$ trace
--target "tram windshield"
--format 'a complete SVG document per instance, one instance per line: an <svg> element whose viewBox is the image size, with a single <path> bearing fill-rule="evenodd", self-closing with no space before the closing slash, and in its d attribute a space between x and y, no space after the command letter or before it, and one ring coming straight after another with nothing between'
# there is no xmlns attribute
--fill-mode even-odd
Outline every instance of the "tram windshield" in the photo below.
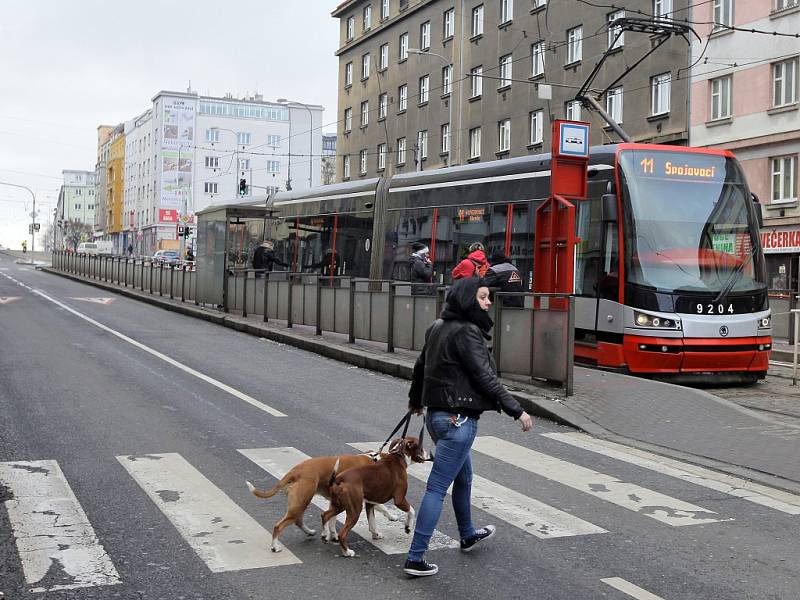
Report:
<svg viewBox="0 0 800 600"><path fill-rule="evenodd" d="M738 163L733 159L713 154L652 150L623 150L619 157L625 218L624 231L626 278L629 283L650 287L665 292L745 292L763 289L765 284L764 261L758 236L758 227L748 190Z"/></svg>

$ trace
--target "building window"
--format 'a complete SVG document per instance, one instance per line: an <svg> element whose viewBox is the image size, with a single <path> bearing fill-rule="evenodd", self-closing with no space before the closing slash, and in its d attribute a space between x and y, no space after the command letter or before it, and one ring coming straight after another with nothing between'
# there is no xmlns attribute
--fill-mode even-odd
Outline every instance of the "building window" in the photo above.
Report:
<svg viewBox="0 0 800 600"><path fill-rule="evenodd" d="M546 5L547 0L533 0L533 9L537 8L542 7Z"/></svg>
<svg viewBox="0 0 800 600"><path fill-rule="evenodd" d="M469 149L470 153L469 155L471 159L480 158L481 148L481 127L476 127L469 130Z"/></svg>
<svg viewBox="0 0 800 600"><path fill-rule="evenodd" d="M452 65L448 65L442 68L442 95L448 95L452 93L452 77L453 69Z"/></svg>
<svg viewBox="0 0 800 600"><path fill-rule="evenodd" d="M207 194L214 194L218 193L218 183L214 182L205 182L204 185L204 192Z"/></svg>
<svg viewBox="0 0 800 600"><path fill-rule="evenodd" d="M543 41L532 44L531 51L532 68L531 73L532 77L543 75L545 68L545 43Z"/></svg>
<svg viewBox="0 0 800 600"><path fill-rule="evenodd" d="M530 113L530 137L529 141L531 145L541 144L543 141L543 110L538 110Z"/></svg>
<svg viewBox="0 0 800 600"><path fill-rule="evenodd" d="M367 79L370 73L370 54L368 53L362 56L362 80Z"/></svg>
<svg viewBox="0 0 800 600"><path fill-rule="evenodd" d="M772 169L772 203L790 202L797 199L796 188L797 160L797 155L777 157L771 159Z"/></svg>
<svg viewBox="0 0 800 600"><path fill-rule="evenodd" d="M406 60L408 57L409 39L409 35L407 32L399 35L399 60L402 61Z"/></svg>
<svg viewBox="0 0 800 600"><path fill-rule="evenodd" d="M419 103L422 104L428 102L429 98L429 75L425 75L419 78Z"/></svg>
<svg viewBox="0 0 800 600"><path fill-rule="evenodd" d="M250 159L239 159L239 170L249 170L250 168Z"/></svg>
<svg viewBox="0 0 800 600"><path fill-rule="evenodd" d="M672 11L672 0L653 0L653 14L655 18L670 18Z"/></svg>
<svg viewBox="0 0 800 600"><path fill-rule="evenodd" d="M484 5L480 5L472 9L472 37L478 36L483 34L484 30Z"/></svg>
<svg viewBox="0 0 800 600"><path fill-rule="evenodd" d="M387 19L389 16L390 0L381 0L381 10L380 19L383 20Z"/></svg>
<svg viewBox="0 0 800 600"><path fill-rule="evenodd" d="M475 98L482 95L482 75L483 71L482 66L472 68L470 72L471 86L471 97Z"/></svg>
<svg viewBox="0 0 800 600"><path fill-rule="evenodd" d="M405 111L407 109L407 105L408 89L407 84L402 84L398 89L398 111L401 112Z"/></svg>
<svg viewBox="0 0 800 600"><path fill-rule="evenodd" d="M499 86L501 88L512 85L512 55L508 54L500 58L499 65L499 73L500 77Z"/></svg>
<svg viewBox="0 0 800 600"><path fill-rule="evenodd" d="M379 55L379 70L384 70L388 68L389 54L389 47L388 43L387 43L380 46Z"/></svg>
<svg viewBox="0 0 800 600"><path fill-rule="evenodd" d="M431 39L431 25L430 21L426 21L420 25L420 47L422 50L426 50L430 49Z"/></svg>
<svg viewBox="0 0 800 600"><path fill-rule="evenodd" d="M347 18L346 27L346 37L347 41L351 41L354 37L355 25L355 17L351 16Z"/></svg>
<svg viewBox="0 0 800 600"><path fill-rule="evenodd" d="M371 27L371 15L372 9L371 5L368 5L363 8L362 14L363 16L363 30L364 32L368 31Z"/></svg>
<svg viewBox="0 0 800 600"><path fill-rule="evenodd" d="M511 132L511 119L504 119L498 123L498 129L499 133L498 140L498 151L502 152L510 150Z"/></svg>
<svg viewBox="0 0 800 600"><path fill-rule="evenodd" d="M441 140L441 153L450 153L450 124L446 123L441 126L440 134Z"/></svg>
<svg viewBox="0 0 800 600"><path fill-rule="evenodd" d="M352 85L353 73L353 67L352 62L348 62L345 66L344 84L346 88L347 87Z"/></svg>
<svg viewBox="0 0 800 600"><path fill-rule="evenodd" d="M565 104L565 111L566 119L579 121L581 117L581 103L578 101L570 101Z"/></svg>
<svg viewBox="0 0 800 600"><path fill-rule="evenodd" d="M274 148L280 146L281 142L281 135L269 134L267 137L267 145Z"/></svg>
<svg viewBox="0 0 800 600"><path fill-rule="evenodd" d="M267 172L272 173L279 173L280 171L280 161L273 161L269 160L266 162L266 166Z"/></svg>
<svg viewBox="0 0 800 600"><path fill-rule="evenodd" d="M362 149L359 154L359 171L361 175L365 175L367 172L367 149Z"/></svg>
<svg viewBox="0 0 800 600"><path fill-rule="evenodd" d="M377 170L384 170L386 165L386 143L380 143L377 148Z"/></svg>
<svg viewBox="0 0 800 600"><path fill-rule="evenodd" d="M732 26L733 24L733 0L714 0L713 7L713 12L714 28L717 29Z"/></svg>
<svg viewBox="0 0 800 600"><path fill-rule="evenodd" d="M711 90L711 119L714 120L726 118L731 116L731 84L732 76L728 76L717 78L710 80Z"/></svg>
<svg viewBox="0 0 800 600"><path fill-rule="evenodd" d="M387 115L388 105L388 93L384 93L379 96L378 115L378 119L385 119Z"/></svg>
<svg viewBox="0 0 800 600"><path fill-rule="evenodd" d="M240 145L249 145L251 142L251 134L248 132L237 132L237 143Z"/></svg>
<svg viewBox="0 0 800 600"><path fill-rule="evenodd" d="M352 131L352 108L347 107L344 112L344 132L346 133Z"/></svg>
<svg viewBox="0 0 800 600"><path fill-rule="evenodd" d="M417 144L418 154L420 160L426 159L428 154L428 134L427 130L423 130L418 132Z"/></svg>
<svg viewBox="0 0 800 600"><path fill-rule="evenodd" d="M671 73L664 73L651 78L651 115L656 115L668 113L670 109Z"/></svg>
<svg viewBox="0 0 800 600"><path fill-rule="evenodd" d="M773 106L778 107L795 103L797 100L797 67L798 61L797 58L773 64Z"/></svg>
<svg viewBox="0 0 800 600"><path fill-rule="evenodd" d="M397 164L401 165L405 164L406 160L406 138L402 137L397 139Z"/></svg>
<svg viewBox="0 0 800 600"><path fill-rule="evenodd" d="M350 157L347 155L342 157L342 166L343 178L346 179L350 178Z"/></svg>
<svg viewBox="0 0 800 600"><path fill-rule="evenodd" d="M623 87L616 87L618 88L613 88L608 91L606 97L606 111L617 124L621 124L623 116Z"/></svg>
<svg viewBox="0 0 800 600"><path fill-rule="evenodd" d="M205 167L208 168L215 168L213 169L219 168L219 158L215 156L206 156L205 159Z"/></svg>
<svg viewBox="0 0 800 600"><path fill-rule="evenodd" d="M501 15L500 23L503 24L510 22L513 18L513 0L500 0L500 17Z"/></svg>
<svg viewBox="0 0 800 600"><path fill-rule="evenodd" d="M614 21L625 17L625 10L620 10L610 13L608 16L608 48L613 49L621 48L624 44L624 33L620 25L613 25Z"/></svg>
<svg viewBox="0 0 800 600"><path fill-rule="evenodd" d="M369 100L364 100L366 101L362 101L360 106L361 110L360 121L361 127L366 127L369 123Z"/></svg>
<svg viewBox="0 0 800 600"><path fill-rule="evenodd" d="M800 0L776 0L776 11L778 11L800 5Z"/></svg>
<svg viewBox="0 0 800 600"><path fill-rule="evenodd" d="M443 39L447 39L454 36L455 10L456 9L452 8L443 13Z"/></svg>
<svg viewBox="0 0 800 600"><path fill-rule="evenodd" d="M567 39L568 43L567 48L567 65L582 60L582 26L578 27L574 28L567 31Z"/></svg>
<svg viewBox="0 0 800 600"><path fill-rule="evenodd" d="M206 142L219 142L220 138L220 130L216 129L206 129Z"/></svg>

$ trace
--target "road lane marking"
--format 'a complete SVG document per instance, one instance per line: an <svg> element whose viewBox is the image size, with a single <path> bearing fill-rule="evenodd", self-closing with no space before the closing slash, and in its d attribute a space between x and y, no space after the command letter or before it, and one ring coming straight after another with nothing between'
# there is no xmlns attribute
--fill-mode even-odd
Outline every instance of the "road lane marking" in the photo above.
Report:
<svg viewBox="0 0 800 600"><path fill-rule="evenodd" d="M373 540L368 525L366 517L363 510L353 531L386 554L406 554L410 546L412 534L406 534L404 528L405 514L393 508L387 507L389 511L400 517L397 521L392 522L387 520L380 515L376 515L379 530L384 537L378 540ZM275 448L239 449L240 453L277 479L282 478L293 466L311 457L292 447ZM458 548L460 543L435 529L430 541L429 550L445 548ZM323 511L327 509L329 504L328 500L316 494L311 502ZM304 524L321 531L321 523L310 524L308 520ZM338 519L339 523L344 523L344 513Z"/></svg>
<svg viewBox="0 0 800 600"><path fill-rule="evenodd" d="M26 581L34 592L112 585L121 583L118 573L97 536L57 462L51 460L6 462L0 464L0 479L11 491L11 499L5 501Z"/></svg>
<svg viewBox="0 0 800 600"><path fill-rule="evenodd" d="M114 302L115 298L111 297L69 297L69 299L87 302L100 304L104 305L108 305Z"/></svg>
<svg viewBox="0 0 800 600"><path fill-rule="evenodd" d="M631 483L627 483L610 476L527 448L492 436L480 436L475 439L473 448L482 453L538 475L672 526L692 525L732 520L717 518L714 512Z"/></svg>
<svg viewBox="0 0 800 600"><path fill-rule="evenodd" d="M180 455L175 453L117 456L117 459L163 513L212 572L222 572L297 564L302 562L291 552L274 553L270 551L272 540L270 533Z"/></svg>
<svg viewBox="0 0 800 600"><path fill-rule="evenodd" d="M2 305L9 304L13 302L22 299L19 297L0 297L0 305Z"/></svg>
<svg viewBox="0 0 800 600"><path fill-rule="evenodd" d="M257 408L277 417L287 417L284 413L262 402L196 370L115 330L93 319L38 290L30 290L34 293L82 319L148 353L187 373L228 393L240 399Z"/></svg>
<svg viewBox="0 0 800 600"><path fill-rule="evenodd" d="M638 600L664 600L663 598L647 591L631 583L624 579L616 577L600 579L602 582Z"/></svg>
<svg viewBox="0 0 800 600"><path fill-rule="evenodd" d="M545 437L618 460L686 481L786 513L794 515L800 514L800 496L772 488L729 475L715 472L709 469L661 456L606 440L596 439L582 433L544 433Z"/></svg>
<svg viewBox="0 0 800 600"><path fill-rule="evenodd" d="M472 505L538 538L543 539L602 533L607 533L607 530L532 498L477 475L473 474L471 499ZM426 483L432 468L432 463L427 462L422 464L415 463L409 466L408 474ZM370 451L379 446L381 442L350 443L349 445L361 451Z"/></svg>

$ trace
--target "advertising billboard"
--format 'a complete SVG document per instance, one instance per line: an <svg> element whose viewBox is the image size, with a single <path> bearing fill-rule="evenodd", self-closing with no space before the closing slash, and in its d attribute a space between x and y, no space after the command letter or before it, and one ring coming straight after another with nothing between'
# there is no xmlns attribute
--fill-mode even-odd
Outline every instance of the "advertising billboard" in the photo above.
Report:
<svg viewBox="0 0 800 600"><path fill-rule="evenodd" d="M189 212L193 210L192 194L193 164L196 122L196 101L188 98L174 98L164 97L162 106L161 157L160 208L173 210L180 214L185 209Z"/></svg>

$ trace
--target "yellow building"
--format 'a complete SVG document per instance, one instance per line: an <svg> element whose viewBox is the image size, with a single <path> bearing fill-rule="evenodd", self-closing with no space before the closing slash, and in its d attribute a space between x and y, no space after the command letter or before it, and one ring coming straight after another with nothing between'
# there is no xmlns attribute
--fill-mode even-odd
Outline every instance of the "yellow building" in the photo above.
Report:
<svg viewBox="0 0 800 600"><path fill-rule="evenodd" d="M124 184L125 152L125 144L124 125L119 125L112 134L109 160L107 164L107 176L106 180L107 190L107 217L108 231L114 239L119 236L123 230Z"/></svg>

